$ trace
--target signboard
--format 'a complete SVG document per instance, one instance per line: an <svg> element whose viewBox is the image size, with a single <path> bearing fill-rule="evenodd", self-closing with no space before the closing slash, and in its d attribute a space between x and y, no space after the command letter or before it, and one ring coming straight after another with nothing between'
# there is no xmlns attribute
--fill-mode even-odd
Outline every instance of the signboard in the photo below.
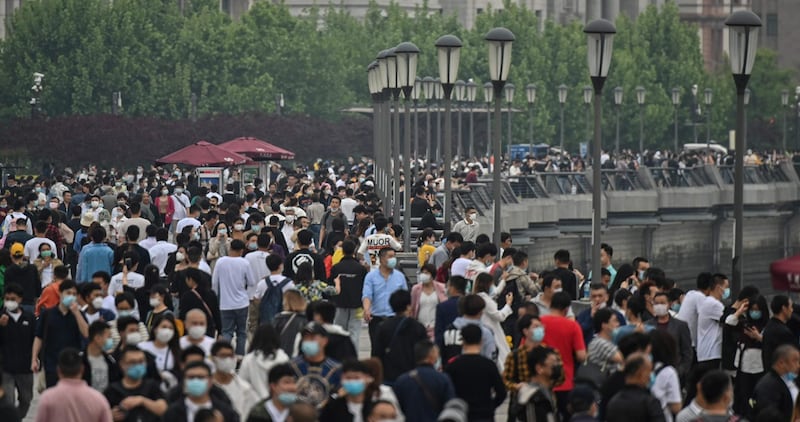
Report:
<svg viewBox="0 0 800 422"><path fill-rule="evenodd" d="M254 184L255 179L259 177L259 166L243 166L241 173L242 181L243 185Z"/></svg>
<svg viewBox="0 0 800 422"><path fill-rule="evenodd" d="M218 187L222 186L222 172L223 168L219 167L200 167L196 169L197 174L198 186L204 186L209 187L213 184L218 186Z"/></svg>

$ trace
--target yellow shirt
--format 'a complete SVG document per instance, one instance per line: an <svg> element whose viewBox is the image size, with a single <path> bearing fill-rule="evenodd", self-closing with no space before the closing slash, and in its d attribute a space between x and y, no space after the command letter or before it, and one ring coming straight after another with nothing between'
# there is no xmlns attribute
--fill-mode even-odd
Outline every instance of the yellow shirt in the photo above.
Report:
<svg viewBox="0 0 800 422"><path fill-rule="evenodd" d="M343 252L341 248L337 248L339 249L336 249L332 256L332 260L331 261L332 265L335 265L339 263L343 257Z"/></svg>
<svg viewBox="0 0 800 422"><path fill-rule="evenodd" d="M418 250L418 265L421 269L428 261L430 257L436 249L433 245L429 244L423 244Z"/></svg>

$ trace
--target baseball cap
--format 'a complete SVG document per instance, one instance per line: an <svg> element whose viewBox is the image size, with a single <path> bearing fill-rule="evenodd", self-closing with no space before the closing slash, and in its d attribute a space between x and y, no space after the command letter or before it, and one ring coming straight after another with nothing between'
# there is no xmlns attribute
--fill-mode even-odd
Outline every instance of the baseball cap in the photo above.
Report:
<svg viewBox="0 0 800 422"><path fill-rule="evenodd" d="M14 243L11 247L10 249L11 255L16 256L23 256L24 254L24 246L20 243Z"/></svg>
<svg viewBox="0 0 800 422"><path fill-rule="evenodd" d="M310 322L302 329L301 335L312 334L322 335L326 337L328 336L328 333L322 325L315 322Z"/></svg>

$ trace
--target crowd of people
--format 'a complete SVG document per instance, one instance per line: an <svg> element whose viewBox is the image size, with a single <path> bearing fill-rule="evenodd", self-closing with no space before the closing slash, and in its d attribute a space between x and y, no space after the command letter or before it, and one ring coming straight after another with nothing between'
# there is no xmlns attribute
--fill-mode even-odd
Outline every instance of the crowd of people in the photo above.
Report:
<svg viewBox="0 0 800 422"><path fill-rule="evenodd" d="M553 266L531 270L526 250L514 247L512 235L503 232L495 245L469 207L453 225L441 221L435 178L429 174L414 180L410 217L421 219L412 244L402 244L402 225L385 214L372 177L372 162L365 158L334 166L318 161L309 168L283 169L273 165L270 179L242 183L236 171L226 171L222 186L201 184L190 171L155 167L128 172L94 167L28 178L9 176L0 192L0 307L1 421L19 421L29 413L35 389L40 393L36 421L358 421L492 421L501 413L510 421L760 421L800 420L798 393L800 314L788 296L764 297L755 286L745 286L733 297L725 274L701 273L686 292L645 257L614 258L612 246L603 243L599 278L575 269L568 250L553 251Z"/></svg>

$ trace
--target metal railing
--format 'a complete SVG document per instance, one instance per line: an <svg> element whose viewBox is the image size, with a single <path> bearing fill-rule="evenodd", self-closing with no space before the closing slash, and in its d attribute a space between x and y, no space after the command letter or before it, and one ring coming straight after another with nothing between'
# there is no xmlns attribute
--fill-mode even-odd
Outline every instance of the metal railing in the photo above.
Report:
<svg viewBox="0 0 800 422"><path fill-rule="evenodd" d="M704 167L700 167L682 168L670 168L652 167L648 169L658 188L663 188L703 187L702 186L714 185L713 181L708 175Z"/></svg>
<svg viewBox="0 0 800 422"><path fill-rule="evenodd" d="M744 166L744 184L763 184L785 182L792 180L786 175L781 167L772 165ZM723 181L727 184L734 184L735 174L734 166L726 165L718 167Z"/></svg>
<svg viewBox="0 0 800 422"><path fill-rule="evenodd" d="M548 193L557 195L574 194L588 194L592 192L592 188L590 182L584 173L566 172L544 172L538 174L542 181Z"/></svg>
<svg viewBox="0 0 800 422"><path fill-rule="evenodd" d="M641 181L636 170L626 169L603 169L601 172L601 181L604 191L629 191L646 190L646 188Z"/></svg>

